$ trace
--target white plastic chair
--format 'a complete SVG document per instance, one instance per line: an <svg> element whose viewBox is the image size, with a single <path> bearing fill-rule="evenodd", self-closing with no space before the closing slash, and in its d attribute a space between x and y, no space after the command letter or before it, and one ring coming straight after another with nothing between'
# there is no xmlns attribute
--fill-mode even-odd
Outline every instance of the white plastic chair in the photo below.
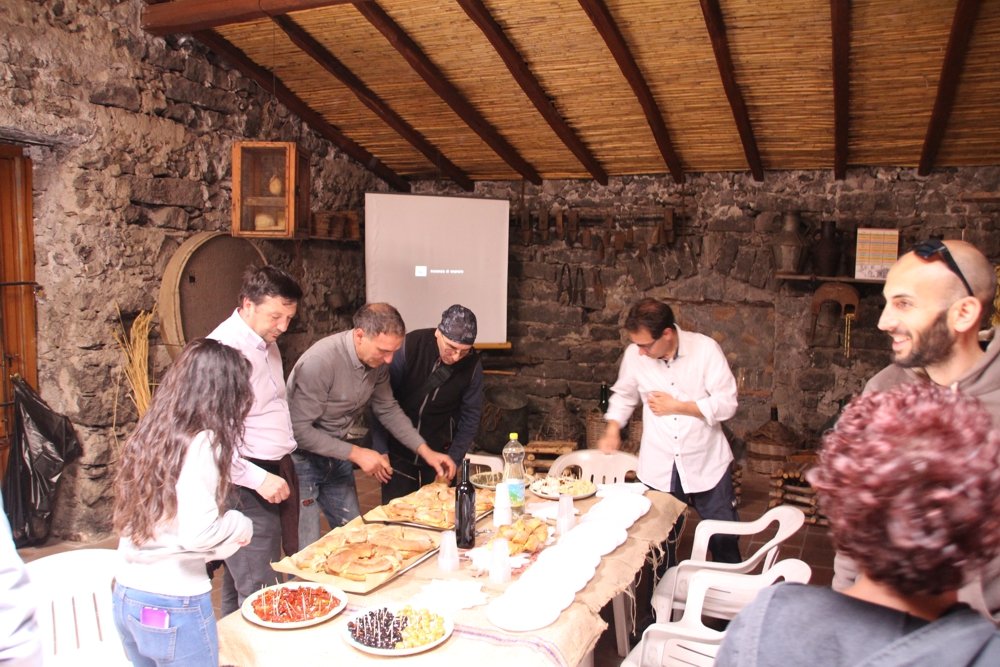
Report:
<svg viewBox="0 0 1000 667"><path fill-rule="evenodd" d="M760 590L780 580L807 584L811 576L811 568L801 560L789 559L778 563L765 573L754 575L708 570L699 570L691 578L687 605L679 621L664 623L655 623L646 629L640 642L622 663L623 667L654 667L682 665L700 667L711 667L726 633L703 626L702 619L706 605L713 604L733 609L733 615L750 603Z"/></svg>
<svg viewBox="0 0 1000 667"><path fill-rule="evenodd" d="M671 620L673 612L684 610L689 583L693 573L705 569L724 572L747 573L769 570L778 557L780 545L797 532L804 525L805 514L794 506L782 505L771 509L757 520L748 522L734 522L715 520L703 520L696 526L691 558L669 569L654 590L652 604L657 619L662 622ZM776 521L778 525L775 535L742 563L723 563L707 560L709 538L716 534L739 535L743 536L761 533L770 527ZM729 620L734 615L725 609L716 609L709 600L704 607L705 615Z"/></svg>
<svg viewBox="0 0 1000 667"><path fill-rule="evenodd" d="M560 476L570 467L578 467L580 471L580 477L598 484L606 484L624 482L627 474L636 471L638 466L638 458L633 454L623 452L605 453L595 449L578 450L559 456L552 464L548 472L549 476Z"/></svg>
<svg viewBox="0 0 1000 667"><path fill-rule="evenodd" d="M475 466L485 468L492 472L502 472L503 468L503 460L500 456L477 454L467 453L464 457L470 461L470 467Z"/></svg>
<svg viewBox="0 0 1000 667"><path fill-rule="evenodd" d="M54 554L26 563L26 568L37 597L37 609L36 616L41 636L44 665L129 665L113 620L112 603L112 583L119 558L118 551L110 549L78 549Z"/></svg>
<svg viewBox="0 0 1000 667"><path fill-rule="evenodd" d="M569 468L576 467L580 469L580 477L596 484L607 484L624 482L628 473L637 471L638 459L634 454L623 452L605 453L594 449L578 450L559 456L552 464L549 470L549 476L560 476ZM628 638L630 627L626 612L626 592L621 592L612 599L613 619L619 656L624 657L628 654Z"/></svg>

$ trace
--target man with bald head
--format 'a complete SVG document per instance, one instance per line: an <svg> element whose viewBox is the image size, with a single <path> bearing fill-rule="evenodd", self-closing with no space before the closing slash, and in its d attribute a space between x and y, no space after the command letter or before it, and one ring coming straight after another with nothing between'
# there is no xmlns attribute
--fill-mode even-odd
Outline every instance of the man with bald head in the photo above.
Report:
<svg viewBox="0 0 1000 667"><path fill-rule="evenodd" d="M1000 336L995 328L981 333L980 327L991 311L997 284L996 273L989 260L974 246L964 241L931 239L917 244L897 261L889 271L883 291L886 302L877 327L891 336L893 363L871 378L863 391L884 391L898 385L913 382L933 382L978 399L992 415L995 424L1000 426ZM1000 562L999 558L983 571L981 588L975 581L961 590L960 598L1000 620ZM835 558L833 587L838 590L850 588L858 574L856 564L838 553Z"/></svg>

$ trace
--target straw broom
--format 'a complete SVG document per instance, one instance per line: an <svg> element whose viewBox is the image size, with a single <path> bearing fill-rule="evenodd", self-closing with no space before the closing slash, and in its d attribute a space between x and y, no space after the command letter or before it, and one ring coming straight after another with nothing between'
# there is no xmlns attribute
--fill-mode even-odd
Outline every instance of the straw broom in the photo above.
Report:
<svg viewBox="0 0 1000 667"><path fill-rule="evenodd" d="M122 352L124 360L123 372L128 383L130 397L137 411L137 415L141 418L149 408L152 390L150 385L148 365L149 339L153 316L152 312L141 311L132 323L130 330L126 335L119 310L120 330L114 331L114 337Z"/></svg>

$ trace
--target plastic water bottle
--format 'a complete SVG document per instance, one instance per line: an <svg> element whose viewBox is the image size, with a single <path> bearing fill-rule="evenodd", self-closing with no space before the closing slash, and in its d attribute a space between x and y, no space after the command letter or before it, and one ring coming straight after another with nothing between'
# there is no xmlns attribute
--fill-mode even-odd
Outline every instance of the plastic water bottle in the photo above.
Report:
<svg viewBox="0 0 1000 667"><path fill-rule="evenodd" d="M523 463L525 455L524 446L519 442L517 433L510 433L508 442L504 447L502 451L504 462L503 480L507 485L512 515L515 520L524 514L525 494L525 472Z"/></svg>

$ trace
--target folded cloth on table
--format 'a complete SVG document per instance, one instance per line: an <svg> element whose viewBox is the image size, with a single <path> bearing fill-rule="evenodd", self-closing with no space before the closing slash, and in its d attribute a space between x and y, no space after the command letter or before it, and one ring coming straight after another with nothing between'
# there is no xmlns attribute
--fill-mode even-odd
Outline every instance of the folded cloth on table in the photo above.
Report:
<svg viewBox="0 0 1000 667"><path fill-rule="evenodd" d="M603 498L619 494L629 493L641 495L649 489L644 483L638 482L621 482L623 483L601 484L597 484L597 497Z"/></svg>
<svg viewBox="0 0 1000 667"><path fill-rule="evenodd" d="M530 502L525 505L525 511L538 519L556 521L558 518L558 501L545 501L541 502ZM580 514L579 509L574 508L574 514Z"/></svg>

